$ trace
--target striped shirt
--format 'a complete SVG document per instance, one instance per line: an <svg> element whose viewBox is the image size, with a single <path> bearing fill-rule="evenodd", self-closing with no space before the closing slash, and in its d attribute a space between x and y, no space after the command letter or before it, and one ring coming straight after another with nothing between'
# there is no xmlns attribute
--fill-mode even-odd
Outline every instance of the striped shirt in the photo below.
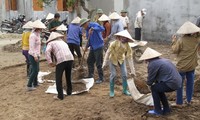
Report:
<svg viewBox="0 0 200 120"><path fill-rule="evenodd" d="M32 32L29 38L29 54L33 56L34 57L39 57L40 55L41 44L40 37L40 33L34 32Z"/></svg>
<svg viewBox="0 0 200 120"><path fill-rule="evenodd" d="M68 61L74 60L74 58L71 52L70 51L69 47L68 47L67 43L66 43L61 39L56 39L58 40L50 41L47 45L47 46L45 54L46 60L49 62L47 63L51 63L53 62L52 59L51 53L53 53L53 55L54 55L56 59L56 63L57 65L63 62Z"/></svg>

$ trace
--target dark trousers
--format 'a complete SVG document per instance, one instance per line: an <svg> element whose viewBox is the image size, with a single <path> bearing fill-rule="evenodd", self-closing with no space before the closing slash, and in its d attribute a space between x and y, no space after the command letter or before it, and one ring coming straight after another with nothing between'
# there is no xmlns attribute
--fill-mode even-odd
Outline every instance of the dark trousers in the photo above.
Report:
<svg viewBox="0 0 200 120"><path fill-rule="evenodd" d="M29 59L31 66L31 70L29 80L27 85L28 87L32 87L32 85L35 86L39 85L38 84L37 78L39 70L39 59L37 63L32 55L27 56L29 57Z"/></svg>
<svg viewBox="0 0 200 120"><path fill-rule="evenodd" d="M26 59L27 68L26 72L27 70L27 77L29 77L30 73L30 64L28 56L29 54L28 55L28 50L22 50L22 54L24 55Z"/></svg>
<svg viewBox="0 0 200 120"><path fill-rule="evenodd" d="M66 82L67 86L66 84L67 87L66 92L67 90L67 95L71 95L72 91L71 77L71 73L73 61L66 61L61 63L57 65L56 66L56 86L58 94L58 98L60 99L64 99L63 89L62 84L62 80L63 72L65 71Z"/></svg>
<svg viewBox="0 0 200 120"><path fill-rule="evenodd" d="M135 40L141 40L141 28L135 28Z"/></svg>
<svg viewBox="0 0 200 120"><path fill-rule="evenodd" d="M98 71L99 80L103 80L103 72L102 68L103 58L103 47L100 48L96 50L90 50L89 55L87 61L88 66L88 70L89 74L88 72L88 77L93 77L94 73L94 65L96 61L97 72Z"/></svg>
<svg viewBox="0 0 200 120"><path fill-rule="evenodd" d="M82 57L80 50L80 46L72 43L68 43L69 48L71 52L73 55L74 56L75 56L74 51L77 53L79 59L80 58Z"/></svg>
<svg viewBox="0 0 200 120"><path fill-rule="evenodd" d="M162 114L166 114L170 112L170 110L167 98L165 94L165 92L171 92L175 90L173 90L166 85L165 82L160 82L162 83L157 83L151 86L152 95L154 102L154 108L157 113ZM161 107L161 106L161 102L163 106L163 111Z"/></svg>

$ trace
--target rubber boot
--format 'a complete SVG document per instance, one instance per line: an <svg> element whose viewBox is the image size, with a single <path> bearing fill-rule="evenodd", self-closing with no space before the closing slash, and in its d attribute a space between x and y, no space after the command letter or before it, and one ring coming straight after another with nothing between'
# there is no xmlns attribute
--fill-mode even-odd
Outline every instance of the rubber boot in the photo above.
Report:
<svg viewBox="0 0 200 120"><path fill-rule="evenodd" d="M130 92L127 90L127 85L128 87L127 82L127 80L123 80L123 84L122 82L123 88L123 94L128 95L126 96L131 96Z"/></svg>
<svg viewBox="0 0 200 120"><path fill-rule="evenodd" d="M110 97L114 97L114 81L110 81Z"/></svg>

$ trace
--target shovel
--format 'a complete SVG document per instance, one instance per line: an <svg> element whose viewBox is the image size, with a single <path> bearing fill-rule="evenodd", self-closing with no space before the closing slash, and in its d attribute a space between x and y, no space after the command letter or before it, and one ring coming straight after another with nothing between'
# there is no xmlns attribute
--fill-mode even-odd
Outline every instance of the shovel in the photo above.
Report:
<svg viewBox="0 0 200 120"><path fill-rule="evenodd" d="M86 68L85 68L83 64L85 53L86 55L87 47L89 43L90 34L89 34L87 43L86 44L85 49L83 49L83 53L82 57L79 68L77 69L78 75L77 75L79 79L82 79L85 75Z"/></svg>

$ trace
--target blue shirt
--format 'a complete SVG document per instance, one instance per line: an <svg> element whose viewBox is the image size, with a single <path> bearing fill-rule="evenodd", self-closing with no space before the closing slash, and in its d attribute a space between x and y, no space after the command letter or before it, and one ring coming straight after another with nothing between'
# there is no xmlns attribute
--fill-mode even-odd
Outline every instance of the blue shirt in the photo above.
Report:
<svg viewBox="0 0 200 120"><path fill-rule="evenodd" d="M77 24L71 24L68 26L67 39L67 43L72 43L73 44L80 45L80 34L82 34L82 28Z"/></svg>
<svg viewBox="0 0 200 120"><path fill-rule="evenodd" d="M93 28L93 33L90 35L88 47L92 48L91 49L91 50L95 50L99 48L102 48L104 45L104 43L102 35L102 31L103 31L105 30L103 26L99 25L99 24L94 22L90 22L87 29L86 30L86 34L88 39L89 33L89 29L92 28Z"/></svg>
<svg viewBox="0 0 200 120"><path fill-rule="evenodd" d="M157 58L150 60L148 66L148 76L147 85L151 86L154 82L155 83L165 82L168 87L174 90L176 90L181 87L182 81L182 79L174 64L173 63L172 64L170 60L162 58Z"/></svg>
<svg viewBox="0 0 200 120"><path fill-rule="evenodd" d="M113 21L112 24L111 33L108 37L110 40L113 36L113 35L119 32L124 30L124 28L121 20L120 19L116 21Z"/></svg>

